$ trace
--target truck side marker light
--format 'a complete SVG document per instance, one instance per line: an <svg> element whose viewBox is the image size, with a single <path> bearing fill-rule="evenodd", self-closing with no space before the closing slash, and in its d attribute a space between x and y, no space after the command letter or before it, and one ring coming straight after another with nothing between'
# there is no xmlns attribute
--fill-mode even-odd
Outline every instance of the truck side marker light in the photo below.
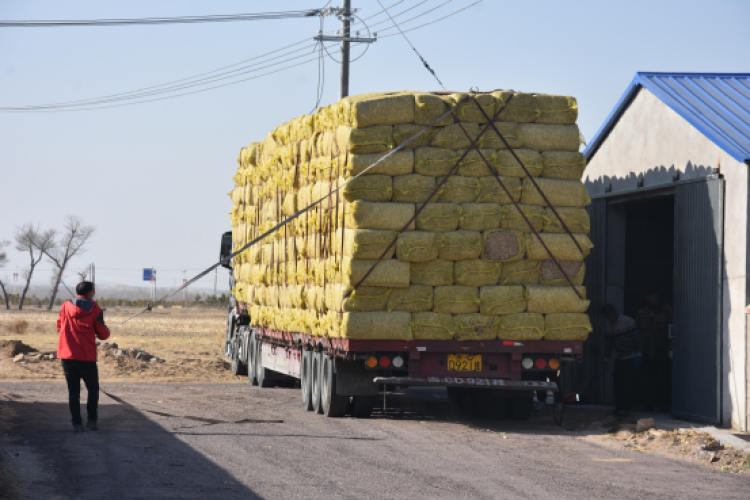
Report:
<svg viewBox="0 0 750 500"><path fill-rule="evenodd" d="M548 364L550 368L554 370L558 369L560 365L560 361L557 359L555 358L553 358L549 360Z"/></svg>
<svg viewBox="0 0 750 500"><path fill-rule="evenodd" d="M390 358L386 357L388 356L384 356L380 358L380 366L384 368L388 368L390 366L391 362Z"/></svg>
<svg viewBox="0 0 750 500"><path fill-rule="evenodd" d="M376 367L378 362L376 358L372 356L368 358L366 362L366 366L370 368L374 368Z"/></svg>
<svg viewBox="0 0 750 500"><path fill-rule="evenodd" d="M514 344L514 342L512 341L504 340L502 343L503 346L513 346Z"/></svg>
<svg viewBox="0 0 750 500"><path fill-rule="evenodd" d="M393 367L397 368L401 368L404 364L404 359L400 356L395 356L392 361Z"/></svg>
<svg viewBox="0 0 750 500"><path fill-rule="evenodd" d="M547 361L543 358L538 358L535 363L537 368L540 369L544 369L546 366L547 365Z"/></svg>
<svg viewBox="0 0 750 500"><path fill-rule="evenodd" d="M524 358L521 364L523 368L526 369L531 369L533 366L533 360L530 358Z"/></svg>

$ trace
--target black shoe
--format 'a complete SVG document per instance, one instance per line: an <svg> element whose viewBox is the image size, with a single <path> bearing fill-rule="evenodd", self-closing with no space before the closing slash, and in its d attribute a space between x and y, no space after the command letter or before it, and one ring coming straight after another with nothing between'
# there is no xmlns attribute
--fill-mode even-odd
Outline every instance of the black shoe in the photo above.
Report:
<svg viewBox="0 0 750 500"><path fill-rule="evenodd" d="M97 422L95 421L87 421L86 428L89 430L94 431L98 430Z"/></svg>
<svg viewBox="0 0 750 500"><path fill-rule="evenodd" d="M80 424L74 424L73 427L73 432L78 433L80 432L84 432L84 428L82 424L78 423Z"/></svg>

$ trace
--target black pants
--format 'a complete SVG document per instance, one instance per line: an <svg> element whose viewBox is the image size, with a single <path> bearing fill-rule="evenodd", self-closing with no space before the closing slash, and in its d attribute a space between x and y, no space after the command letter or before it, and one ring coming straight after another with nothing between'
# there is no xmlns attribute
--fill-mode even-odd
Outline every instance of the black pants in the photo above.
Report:
<svg viewBox="0 0 750 500"><path fill-rule="evenodd" d="M671 407L671 359L666 359L658 360L644 359L643 362L645 388L645 404L650 408L658 407L663 411Z"/></svg>
<svg viewBox="0 0 750 500"><path fill-rule="evenodd" d="M82 378L88 391L87 408L88 421L97 421L98 415L97 411L99 396L98 370L96 362L73 360L67 360L63 359L62 365L68 387L69 397L69 406L72 417L73 425L82 423L80 407L80 381Z"/></svg>
<svg viewBox="0 0 750 500"><path fill-rule="evenodd" d="M636 368L634 359L616 359L613 371L613 388L616 410L628 410L632 409L634 393L634 389L636 384Z"/></svg>

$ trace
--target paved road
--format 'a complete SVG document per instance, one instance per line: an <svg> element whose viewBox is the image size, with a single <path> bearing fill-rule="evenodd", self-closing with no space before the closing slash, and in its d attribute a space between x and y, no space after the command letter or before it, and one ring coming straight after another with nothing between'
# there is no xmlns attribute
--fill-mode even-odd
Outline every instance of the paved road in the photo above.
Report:
<svg viewBox="0 0 750 500"><path fill-rule="evenodd" d="M123 406L102 395L99 432L71 433L64 386L56 383L1 383L2 391L23 396L5 406L14 412L12 434L3 444L3 460L10 469L26 468L28 498L98 499L103 498L136 499L156 498L217 499L402 498L406 499L585 498L748 498L750 475L724 475L692 462L604 447L581 437L579 433L556 428L549 417L537 414L530 422L461 421L452 413L442 390L414 389L387 397L387 410L378 410L370 420L330 419L302 411L298 389L261 389L243 384L180 385L105 384L104 389L134 404L136 408ZM283 419L283 423L245 424L210 424L152 414L146 410L227 420L256 419Z"/></svg>

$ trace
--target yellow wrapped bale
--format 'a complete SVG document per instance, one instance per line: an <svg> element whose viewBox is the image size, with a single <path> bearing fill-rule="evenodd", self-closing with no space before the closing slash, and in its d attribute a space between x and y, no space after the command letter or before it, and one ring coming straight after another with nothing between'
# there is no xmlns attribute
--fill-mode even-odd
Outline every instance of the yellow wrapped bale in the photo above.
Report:
<svg viewBox="0 0 750 500"><path fill-rule="evenodd" d="M434 288L434 312L457 314L466 314L478 312L479 308L479 291L478 287L468 286L457 286L438 286Z"/></svg>
<svg viewBox="0 0 750 500"><path fill-rule="evenodd" d="M582 313L586 311L589 305L589 301L585 299L586 295L586 288L582 286L575 287L583 298L580 298L571 287L544 286L538 285L530 285L526 287L528 298L528 302L527 311L547 314L551 313L572 312Z"/></svg>
<svg viewBox="0 0 750 500"><path fill-rule="evenodd" d="M585 274L585 264L581 261L572 261L560 260L556 262L551 260L542 260L540 268L540 284L548 286L569 286L570 282L564 277L567 276L574 285L582 285ZM562 272L560 270L561 266Z"/></svg>
<svg viewBox="0 0 750 500"><path fill-rule="evenodd" d="M372 168L366 171L366 169L380 160L386 154L382 153L360 154L350 154L345 167L346 177L352 177L358 175L364 172L364 175L382 175L395 176L409 174L414 171L414 152L411 150L402 150L394 153Z"/></svg>
<svg viewBox="0 0 750 500"><path fill-rule="evenodd" d="M358 260L376 259L380 258L394 239L396 239L397 232L392 230L352 229L345 229L339 228L335 234L334 245L334 253L341 253L341 238L344 237L343 246L343 255ZM391 259L395 253L395 245L393 245L383 257L385 259Z"/></svg>
<svg viewBox="0 0 750 500"><path fill-rule="evenodd" d="M483 259L488 261L507 262L519 260L523 259L527 251L527 239L525 234L519 231L505 230L501 229L499 230L491 230L483 232Z"/></svg>
<svg viewBox="0 0 750 500"><path fill-rule="evenodd" d="M482 286L480 289L480 312L484 315L497 315L518 313L525 312L527 305L527 300L524 288L523 286Z"/></svg>
<svg viewBox="0 0 750 500"><path fill-rule="evenodd" d="M441 232L456 230L458 226L458 218L460 214L460 208L458 204L454 203L428 203L416 218L416 226L419 230Z"/></svg>
<svg viewBox="0 0 750 500"><path fill-rule="evenodd" d="M415 123L422 126L430 125L436 120L449 111L452 106L448 106L448 100L440 96L427 93L415 93ZM443 127L453 123L453 115L451 113L436 123L436 127Z"/></svg>
<svg viewBox="0 0 750 500"><path fill-rule="evenodd" d="M411 314L411 327L413 336L415 340L451 340L454 336L453 319L453 315L444 313L428 312L419 312Z"/></svg>
<svg viewBox="0 0 750 500"><path fill-rule="evenodd" d="M518 207L511 205L503 206L501 214L501 226L503 229L520 231L526 233L532 233L532 227L536 232L541 232L546 221L546 210L542 207L531 205L519 204ZM528 224L531 223L531 228Z"/></svg>
<svg viewBox="0 0 750 500"><path fill-rule="evenodd" d="M551 205L555 207L584 207L591 202L584 184L578 181L541 178L537 178L535 187L530 179L523 179L523 193L521 199L522 203L532 205L547 207L547 203L539 192L540 189L544 194Z"/></svg>
<svg viewBox="0 0 750 500"><path fill-rule="evenodd" d="M519 313L515 314L501 315L498 330L498 338L502 340L515 340L520 341L539 340L543 339L545 323L544 316L538 313Z"/></svg>
<svg viewBox="0 0 750 500"><path fill-rule="evenodd" d="M466 203L475 201L479 193L479 182L477 178L453 175L446 179L442 178L437 179L438 184L445 180L439 189L435 201L446 203Z"/></svg>
<svg viewBox="0 0 750 500"><path fill-rule="evenodd" d="M501 180L508 192L505 191L495 176L488 176L479 178L480 187L476 202L481 203L494 203L502 205L509 204L513 201L520 201L522 193L521 179L515 177L499 176Z"/></svg>
<svg viewBox="0 0 750 500"><path fill-rule="evenodd" d="M351 288L344 285L330 285L327 289L328 294L326 298L326 302L329 310L348 312L379 311L386 310L391 290L390 288L362 286L352 292Z"/></svg>
<svg viewBox="0 0 750 500"><path fill-rule="evenodd" d="M352 96L344 98L340 102L344 120L353 127L357 129L379 125L390 125L406 123L413 123L415 119L415 109L414 96L410 93L392 93L373 96Z"/></svg>
<svg viewBox="0 0 750 500"><path fill-rule="evenodd" d="M546 151L542 153L542 177L549 178L573 180L581 180L584 171L586 167L585 159L582 153L569 151Z"/></svg>
<svg viewBox="0 0 750 500"><path fill-rule="evenodd" d="M384 203L361 201L356 201L346 205L346 227L353 229L384 229L401 230L415 214L415 205L412 203ZM414 229L414 222L406 229Z"/></svg>
<svg viewBox="0 0 750 500"><path fill-rule="evenodd" d="M478 287L497 284L500 277L502 264L498 262L491 262L479 259L474 260L462 260L454 262L454 283L457 285L462 285Z"/></svg>
<svg viewBox="0 0 750 500"><path fill-rule="evenodd" d="M386 312L348 312L343 314L341 319L339 337L346 339L353 339L368 340L372 339L385 340L413 340L410 326L411 314L404 311L395 311L390 313Z"/></svg>
<svg viewBox="0 0 750 500"><path fill-rule="evenodd" d="M521 148L523 144L521 140L520 130L517 123L503 122L494 122L494 127L490 126L480 139L479 144L480 148L488 148L496 150L503 150L507 149L506 143L510 148L514 149ZM497 134L496 129L501 134L504 141Z"/></svg>
<svg viewBox="0 0 750 500"><path fill-rule="evenodd" d="M486 123L494 117L496 100L494 96L490 94L474 94L470 95L465 93L455 93L447 96L448 105L451 107L458 105L453 114L458 117L459 121L463 122Z"/></svg>
<svg viewBox="0 0 750 500"><path fill-rule="evenodd" d="M540 270L542 261L536 260L518 260L520 261L508 262L503 264L501 275L499 280L499 284L504 286L511 285L540 284Z"/></svg>
<svg viewBox="0 0 750 500"><path fill-rule="evenodd" d="M558 124L572 124L576 122L578 115L578 106L575 98L567 96L539 94L534 96L535 102L538 112L537 123Z"/></svg>
<svg viewBox="0 0 750 500"><path fill-rule="evenodd" d="M510 150L498 151L491 156L492 163L499 175L503 176L523 178L527 176L527 171L530 176L537 177L541 174L543 170L541 156L539 152L529 149L514 149L512 153Z"/></svg>
<svg viewBox="0 0 750 500"><path fill-rule="evenodd" d="M527 123L525 124L519 124L519 130L522 141L523 147L539 151L557 150L572 151L578 151L580 144L580 135L578 127L574 124L567 125L547 124Z"/></svg>
<svg viewBox="0 0 750 500"><path fill-rule="evenodd" d="M394 259L380 261L361 284L363 286L405 288L409 286L409 263L404 262ZM378 261L376 260L354 260L344 256L341 264L343 284L350 286L357 286L362 279Z"/></svg>
<svg viewBox="0 0 750 500"><path fill-rule="evenodd" d="M424 203L435 190L437 184L435 178L417 174L410 174L393 177L393 202ZM436 201L437 196L433 196L432 201Z"/></svg>
<svg viewBox="0 0 750 500"><path fill-rule="evenodd" d="M404 310L412 313L430 311L433 307L433 287L424 285L416 285L412 284L407 288L393 290L388 298L387 311L390 312L396 310Z"/></svg>
<svg viewBox="0 0 750 500"><path fill-rule="evenodd" d="M457 124L448 125L437 132L432 142L432 146L440 148L455 149L453 150L469 148L474 140L479 136L480 130L480 126L476 123L462 123L461 125ZM485 144L480 142L481 147L493 147ZM490 133L488 131L485 135Z"/></svg>
<svg viewBox="0 0 750 500"><path fill-rule="evenodd" d="M495 203L463 203L461 206L461 214L459 218L459 228L480 231L491 229L496 229L500 227L502 207Z"/></svg>
<svg viewBox="0 0 750 500"><path fill-rule="evenodd" d="M540 233L539 236L553 255L551 257L536 236L531 234L528 239L528 251L529 259L534 260L541 260L554 258L560 260L581 261L590 253L590 249L594 247L587 235L573 232L573 236L580 246L580 250L569 234L551 233Z"/></svg>
<svg viewBox="0 0 750 500"><path fill-rule="evenodd" d="M545 321L544 338L547 340L586 340L589 334L592 330L592 326L588 315L581 313L554 313L545 315Z"/></svg>
<svg viewBox="0 0 750 500"><path fill-rule="evenodd" d="M396 244L396 255L398 260L406 262L427 262L438 258L440 244L440 240L435 232L417 231L409 231L401 233Z"/></svg>
<svg viewBox="0 0 750 500"><path fill-rule="evenodd" d="M497 91L492 93L496 100L496 112L500 111L496 119L500 121L527 123L534 122L537 118L539 114L533 94L517 93L510 91Z"/></svg>
<svg viewBox="0 0 750 500"><path fill-rule="evenodd" d="M418 174L426 176L438 177L447 176L460 158L459 152L450 149L431 147L420 147L415 150L415 162L414 171Z"/></svg>
<svg viewBox="0 0 750 500"><path fill-rule="evenodd" d="M458 230L441 233L442 239L441 246L439 252L439 258L446 261L452 261L476 259L481 255L482 247L482 235L478 231L464 230Z"/></svg>
<svg viewBox="0 0 750 500"><path fill-rule="evenodd" d="M556 207L555 210L567 227L569 231L576 233L588 233L590 229L590 219L587 210L583 208ZM551 233L562 233L566 232L562 224L550 207L546 209L546 219L543 231Z"/></svg>
<svg viewBox="0 0 750 500"><path fill-rule="evenodd" d="M404 148L413 149L423 146L430 146L435 135L439 129L434 127L430 128L421 125L411 124L402 124L394 125L393 132L395 145L399 146L406 143Z"/></svg>
<svg viewBox="0 0 750 500"><path fill-rule="evenodd" d="M499 318L492 316L487 316L477 313L471 314L458 314L453 316L454 328L455 331L454 338L459 341L484 340L492 340L497 339Z"/></svg>
<svg viewBox="0 0 750 500"><path fill-rule="evenodd" d="M434 286L447 286L453 284L453 262L451 261L437 259L432 261L420 263L410 263L410 284L420 284Z"/></svg>
<svg viewBox="0 0 750 500"><path fill-rule="evenodd" d="M336 140L339 150L343 153L347 151L351 153L380 153L388 151L394 147L393 134L392 126L376 126L364 128L352 128L344 126L340 126L337 130L336 135Z"/></svg>
<svg viewBox="0 0 750 500"><path fill-rule="evenodd" d="M384 175L368 175L349 180L341 190L345 199L350 202L357 200L362 200L376 202L386 202L390 201L393 193L392 177Z"/></svg>
<svg viewBox="0 0 750 500"><path fill-rule="evenodd" d="M481 150L472 149L464 156L466 149L456 151L458 158L465 157L460 163L456 173L461 176L474 177L478 177L487 176L492 174L490 168L493 164L493 155L496 154L494 149L479 149Z"/></svg>

